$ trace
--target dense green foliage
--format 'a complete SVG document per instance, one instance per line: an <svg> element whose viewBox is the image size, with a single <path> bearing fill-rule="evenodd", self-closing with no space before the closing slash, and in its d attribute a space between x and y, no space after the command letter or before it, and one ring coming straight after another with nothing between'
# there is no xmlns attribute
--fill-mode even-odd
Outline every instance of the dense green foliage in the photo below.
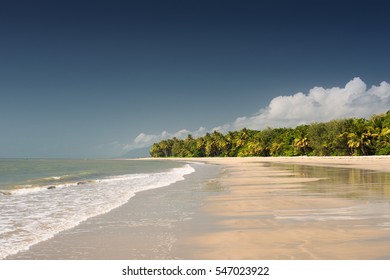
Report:
<svg viewBox="0 0 390 280"><path fill-rule="evenodd" d="M313 123L309 125L301 125L294 128L268 128L260 131L245 129L225 134L218 132L208 133L204 136L195 139L190 135L184 140L175 138L162 141L153 145L149 154L154 157L231 157L260 156L264 157L271 156L300 156L304 155L323 156L368 155L390 155L390 110L386 114L374 115L370 119L358 118L343 119L320 123Z"/></svg>

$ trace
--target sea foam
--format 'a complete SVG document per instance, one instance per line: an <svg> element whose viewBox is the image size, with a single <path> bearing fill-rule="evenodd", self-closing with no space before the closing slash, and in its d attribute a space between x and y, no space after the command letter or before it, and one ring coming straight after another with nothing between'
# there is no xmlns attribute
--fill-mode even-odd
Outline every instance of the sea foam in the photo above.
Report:
<svg viewBox="0 0 390 280"><path fill-rule="evenodd" d="M174 168L164 172L133 174L109 177L97 180L84 182L80 184L76 183L57 185L49 190L47 186L17 189L13 190L7 195L0 196L0 238L0 260L27 249L33 245L48 239L60 232L74 227L91 217L106 213L124 204L138 192L167 186L181 180L184 180L184 176L196 171L191 165L187 164L182 167Z"/></svg>

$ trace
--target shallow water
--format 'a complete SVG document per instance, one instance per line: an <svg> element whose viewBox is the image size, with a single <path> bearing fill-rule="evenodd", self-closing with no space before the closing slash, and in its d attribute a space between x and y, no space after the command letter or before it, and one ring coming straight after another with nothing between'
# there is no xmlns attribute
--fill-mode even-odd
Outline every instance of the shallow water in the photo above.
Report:
<svg viewBox="0 0 390 280"><path fill-rule="evenodd" d="M54 237L33 246L27 251L22 251L15 255L11 255L6 259L74 259L78 260L85 259L175 259L176 255L172 253L176 242L182 234L187 224L191 224L193 216L204 201L204 198L214 195L221 191L213 182L208 180L217 176L219 167L200 164L193 164L193 168L197 171L185 176L185 180L179 181L165 188L153 189L137 193L129 202L105 214L93 217L68 230L58 233Z"/></svg>
<svg viewBox="0 0 390 280"><path fill-rule="evenodd" d="M106 213L124 204L138 192L163 187L184 179L185 175L195 171L189 164L174 162L144 161L92 160L0 160L1 172L0 180L3 189L0 195L0 259L27 249L33 245L48 239L65 230L75 227L80 223L92 217Z"/></svg>

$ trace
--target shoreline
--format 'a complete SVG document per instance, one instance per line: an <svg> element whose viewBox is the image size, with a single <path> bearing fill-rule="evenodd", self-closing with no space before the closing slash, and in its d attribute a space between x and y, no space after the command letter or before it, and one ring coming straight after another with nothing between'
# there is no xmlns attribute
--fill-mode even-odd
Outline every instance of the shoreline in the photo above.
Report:
<svg viewBox="0 0 390 280"><path fill-rule="evenodd" d="M204 201L203 197L211 195L218 191L213 186L208 184L207 180L215 177L219 169L217 166L195 165L196 172L186 175L186 179L164 187L151 189L138 192L124 204L106 213L92 217L69 229L60 232L48 239L31 246L28 250L7 256L4 260L26 260L30 259L41 260L88 260L175 259L176 257L171 254L172 248L181 232L184 224L190 222L192 216Z"/></svg>
<svg viewBox="0 0 390 280"><path fill-rule="evenodd" d="M124 159L125 160L169 160L178 161L199 162L224 165L236 162L237 163L250 161L253 162L265 163L266 162L286 164L311 165L335 167L338 168L354 168L379 171L386 172L390 172L390 155L386 156L339 156L335 157L331 156L322 157L318 156L308 156L286 157L206 157L170 158L154 158Z"/></svg>
<svg viewBox="0 0 390 280"><path fill-rule="evenodd" d="M54 237L7 259L201 259L264 259L390 259L390 207L389 198L369 200L365 198L356 197L356 193L371 196L376 194L378 186L375 176L383 174L390 176L390 156L375 157L305 157L283 158L145 158L141 160L172 160L182 162L201 162L207 164L185 180L164 188L140 192L124 205L105 214L91 218L72 229L60 233ZM354 195L334 194L335 184L327 184L326 176L309 170L327 170L327 167L333 167L340 172L336 186L349 184L349 180L359 186L349 191ZM366 183L374 185L374 190L364 188ZM390 178L385 176L381 186L390 189L384 185ZM321 182L320 188L327 189L324 193L315 186ZM303 173L300 166L307 166ZM365 172L370 169L376 172Z"/></svg>

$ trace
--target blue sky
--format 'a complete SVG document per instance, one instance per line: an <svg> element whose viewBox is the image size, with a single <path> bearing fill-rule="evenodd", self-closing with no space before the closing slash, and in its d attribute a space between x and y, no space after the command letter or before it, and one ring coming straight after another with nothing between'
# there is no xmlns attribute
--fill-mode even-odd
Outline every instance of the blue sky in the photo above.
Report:
<svg viewBox="0 0 390 280"><path fill-rule="evenodd" d="M245 126L260 129L265 126L292 126L299 123L326 120L330 117L367 116L390 109L389 85L381 81L390 82L390 21L387 1L373 1L360 3L333 1L204 1L200 0L176 1L116 1L22 1L0 1L0 157L106 157L117 156L172 135L201 134L214 128L224 131ZM337 112L329 112L329 104L342 98L346 100ZM309 104L320 104L321 110L313 111ZM291 107L300 108L298 113L291 111Z"/></svg>

